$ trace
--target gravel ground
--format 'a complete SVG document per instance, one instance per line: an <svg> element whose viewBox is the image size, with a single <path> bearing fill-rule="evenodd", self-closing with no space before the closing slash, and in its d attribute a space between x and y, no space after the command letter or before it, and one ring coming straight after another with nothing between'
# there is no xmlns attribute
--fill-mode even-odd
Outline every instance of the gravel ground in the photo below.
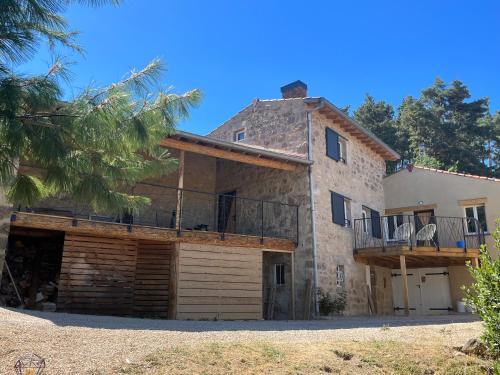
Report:
<svg viewBox="0 0 500 375"><path fill-rule="evenodd" d="M425 317L340 317L333 320L303 321L264 321L246 322L242 321L208 322L154 320L28 311L0 308L0 374L13 373L12 368L16 360L25 352L34 352L46 359L47 367L46 374L114 373L112 369L141 360L145 356L162 348L178 345L198 344L208 342L270 342L274 343L355 340L388 340L406 342L430 342L450 346L459 346L469 339L481 335L482 326L476 317L468 315L456 315Z"/></svg>

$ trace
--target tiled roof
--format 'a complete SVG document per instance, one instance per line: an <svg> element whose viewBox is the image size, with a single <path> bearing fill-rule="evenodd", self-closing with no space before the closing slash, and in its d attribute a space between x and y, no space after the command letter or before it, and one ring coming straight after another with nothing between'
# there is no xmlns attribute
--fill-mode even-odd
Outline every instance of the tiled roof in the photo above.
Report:
<svg viewBox="0 0 500 375"><path fill-rule="evenodd" d="M428 167L415 165L412 167L433 172L438 173L453 175L484 180L492 181L496 182L500 182L500 179L491 177L475 175L463 173L447 171Z"/></svg>

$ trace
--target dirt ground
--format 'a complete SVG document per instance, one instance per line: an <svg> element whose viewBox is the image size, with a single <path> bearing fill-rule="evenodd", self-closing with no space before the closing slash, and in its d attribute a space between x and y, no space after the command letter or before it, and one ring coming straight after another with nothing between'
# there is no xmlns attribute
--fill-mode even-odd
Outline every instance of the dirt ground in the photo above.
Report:
<svg viewBox="0 0 500 375"><path fill-rule="evenodd" d="M289 345L291 352L281 354L297 358L299 353L309 353L313 347L325 354L334 351L333 344L344 350L371 350L375 353L386 348L402 353L411 348L416 352L416 345L428 345L432 352L443 350L452 359L458 355L452 348L463 345L468 339L480 336L483 326L475 317L468 315L457 315L426 317L340 317L334 320L302 321L207 322L154 320L28 311L0 308L0 374L10 374L17 359L27 352L34 352L46 360L46 374L103 374L126 373L198 373L233 373L231 366L226 364L222 370L215 367L211 370L170 367L170 362L162 363L162 358L184 357L194 358L190 350L197 347L196 353L214 353L219 356L226 351L237 357L236 347L245 352L262 352L265 359L268 353L271 359L281 355L280 349ZM332 363L307 370L303 373L338 372ZM237 373L252 373L259 365L249 367L233 368ZM291 371L300 374L301 364L297 364ZM268 373L280 373L266 367L261 370ZM200 356L200 366L205 364L205 358ZM447 357L434 359L438 361L446 361ZM397 371L393 373L414 373ZM277 361L275 370L280 368ZM214 344L218 350L213 351ZM325 366L326 371L320 370Z"/></svg>

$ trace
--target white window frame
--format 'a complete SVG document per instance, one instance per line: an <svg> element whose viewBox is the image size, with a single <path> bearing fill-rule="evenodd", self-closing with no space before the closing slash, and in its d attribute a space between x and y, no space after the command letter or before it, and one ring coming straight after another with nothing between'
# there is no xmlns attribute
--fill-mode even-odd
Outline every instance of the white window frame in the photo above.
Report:
<svg viewBox="0 0 500 375"><path fill-rule="evenodd" d="M384 221L385 237L387 242L390 242L399 241L395 238L391 238L389 237L390 233L389 228L389 220L393 219L394 230L393 234L394 233L396 229L397 227L398 229L397 218L399 216L403 214L393 214L395 215L391 215L384 217L383 223Z"/></svg>
<svg viewBox="0 0 500 375"><path fill-rule="evenodd" d="M336 284L337 288L344 288L345 286L345 266L343 265L337 265L336 268Z"/></svg>
<svg viewBox="0 0 500 375"><path fill-rule="evenodd" d="M234 141L236 142L240 142L245 140L246 138L246 133L245 129L241 129L237 131L235 131L234 136ZM243 134L243 138L242 139L238 139L238 138L240 134Z"/></svg>
<svg viewBox="0 0 500 375"><path fill-rule="evenodd" d="M485 213L485 217L486 215L486 209L485 204L479 204L475 205L469 205L463 206L464 213L464 217L467 219L468 218L467 213L467 208L472 208L473 210L473 218L475 219L479 222L477 210L477 207L484 207ZM466 224L466 230L467 234L472 234L470 235L477 234L478 234L477 229L477 225L476 227L476 231L472 232L469 231L469 227L467 221ZM488 233L486 229L485 233Z"/></svg>
<svg viewBox="0 0 500 375"><path fill-rule="evenodd" d="M286 284L285 271L285 267L284 263L278 263L274 264L274 285L278 287L280 286L284 286ZM278 283L278 268L282 268L283 278L283 282Z"/></svg>
<svg viewBox="0 0 500 375"><path fill-rule="evenodd" d="M368 220L370 217L368 214L368 209L363 207L362 210L362 220L363 218L362 225L363 233L365 234L369 234L368 221Z"/></svg>
<svg viewBox="0 0 500 375"><path fill-rule="evenodd" d="M348 228L349 228L352 226L351 219L351 200L345 197L344 198L344 226Z"/></svg>
<svg viewBox="0 0 500 375"><path fill-rule="evenodd" d="M347 140L339 135L338 137L339 151L339 161L343 162L345 165L347 162Z"/></svg>

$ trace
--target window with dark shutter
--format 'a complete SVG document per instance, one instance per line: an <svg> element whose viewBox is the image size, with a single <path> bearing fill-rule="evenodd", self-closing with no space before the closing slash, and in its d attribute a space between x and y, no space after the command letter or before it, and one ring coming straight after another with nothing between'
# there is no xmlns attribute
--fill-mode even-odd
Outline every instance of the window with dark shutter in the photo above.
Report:
<svg viewBox="0 0 500 375"><path fill-rule="evenodd" d="M372 231L372 235L373 237L381 239L382 238L381 225L380 215L379 211L371 210L371 217Z"/></svg>
<svg viewBox="0 0 500 375"><path fill-rule="evenodd" d="M332 218L333 222L340 225L345 226L346 222L345 221L345 211L344 198L342 195L332 192L331 195L332 214Z"/></svg>
<svg viewBox="0 0 500 375"><path fill-rule="evenodd" d="M326 149L327 156L333 159L338 161L340 158L339 139L339 135L331 129L330 128L326 128L326 145L327 151Z"/></svg>

